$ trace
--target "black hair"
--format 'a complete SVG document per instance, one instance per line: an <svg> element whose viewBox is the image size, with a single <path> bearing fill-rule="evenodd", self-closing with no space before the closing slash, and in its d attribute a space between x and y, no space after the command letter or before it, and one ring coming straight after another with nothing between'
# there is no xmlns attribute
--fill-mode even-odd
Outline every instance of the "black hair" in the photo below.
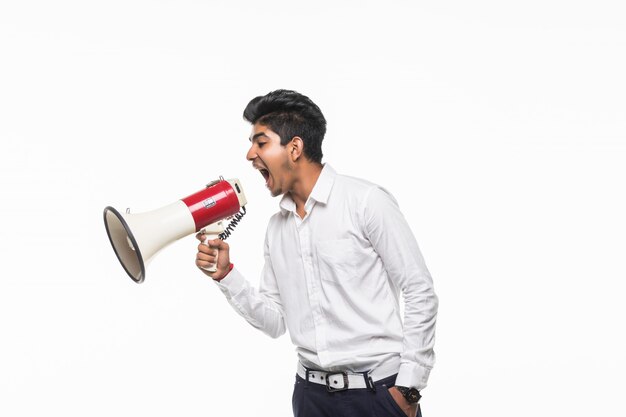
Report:
<svg viewBox="0 0 626 417"><path fill-rule="evenodd" d="M268 127L279 135L283 146L290 142L294 136L299 136L304 142L304 154L310 161L320 163L323 155L321 147L326 130L326 121L319 107L307 97L295 91L279 89L262 96L258 96L250 101L243 112L244 119L252 124L258 123Z"/></svg>

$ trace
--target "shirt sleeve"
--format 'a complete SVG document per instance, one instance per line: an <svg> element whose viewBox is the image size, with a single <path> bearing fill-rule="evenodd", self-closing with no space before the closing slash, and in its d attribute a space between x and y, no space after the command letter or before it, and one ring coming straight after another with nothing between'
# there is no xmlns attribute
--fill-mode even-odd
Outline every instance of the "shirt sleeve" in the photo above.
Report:
<svg viewBox="0 0 626 417"><path fill-rule="evenodd" d="M372 187L366 197L363 207L363 222L366 235L381 259L393 285L400 289L404 298L403 343L403 351L401 355L401 365L396 381L398 386L414 387L419 390L423 389L427 384L428 377L435 360L434 348L435 327L438 305L438 299L434 291L433 281L424 261L416 240L395 199L384 188Z"/></svg>
<svg viewBox="0 0 626 417"><path fill-rule="evenodd" d="M286 330L279 290L269 254L268 241L266 234L264 253L265 261L258 290L254 288L237 269L233 268L225 278L216 283L234 309L253 326L271 337L276 338L284 334Z"/></svg>

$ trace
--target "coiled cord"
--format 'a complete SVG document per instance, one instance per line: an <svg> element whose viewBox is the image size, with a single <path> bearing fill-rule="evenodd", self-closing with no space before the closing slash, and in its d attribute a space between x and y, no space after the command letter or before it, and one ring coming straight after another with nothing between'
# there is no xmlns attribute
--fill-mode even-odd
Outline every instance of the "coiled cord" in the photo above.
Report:
<svg viewBox="0 0 626 417"><path fill-rule="evenodd" d="M240 208L240 212L236 213L233 217L233 218L229 224L225 229L223 233L219 234L219 239L223 240L223 241L227 239L231 234L234 229L238 224L246 213L246 211L245 206Z"/></svg>

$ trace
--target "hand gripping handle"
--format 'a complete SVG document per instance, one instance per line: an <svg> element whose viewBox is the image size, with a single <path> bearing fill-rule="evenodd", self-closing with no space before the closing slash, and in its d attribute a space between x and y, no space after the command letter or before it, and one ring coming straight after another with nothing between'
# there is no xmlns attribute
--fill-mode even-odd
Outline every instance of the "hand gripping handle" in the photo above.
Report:
<svg viewBox="0 0 626 417"><path fill-rule="evenodd" d="M200 231L205 234L205 238L202 243L209 246L208 241L213 240L219 238L219 235L224 232L224 228L221 220L213 224L207 226ZM215 263L207 267L200 267L208 272L213 273L217 271L217 261L219 253L219 250L217 250L216 259Z"/></svg>

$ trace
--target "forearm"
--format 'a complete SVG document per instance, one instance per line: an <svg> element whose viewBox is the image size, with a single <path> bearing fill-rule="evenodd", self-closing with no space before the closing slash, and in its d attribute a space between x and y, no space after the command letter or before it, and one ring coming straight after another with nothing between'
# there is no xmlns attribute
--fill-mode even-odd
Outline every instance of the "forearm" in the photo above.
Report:
<svg viewBox="0 0 626 417"><path fill-rule="evenodd" d="M405 301L403 351L401 355L401 367L396 381L397 385L417 388L418 390L426 387L430 371L435 361L434 347L435 337L435 327L438 305L438 299L434 291L431 278L427 276L416 279L406 286L403 292Z"/></svg>
<svg viewBox="0 0 626 417"><path fill-rule="evenodd" d="M275 338L280 336L286 332L282 309L279 303L272 299L272 296L251 286L239 271L235 267L228 275L217 284L226 297L231 306L254 327L260 330L271 337Z"/></svg>

